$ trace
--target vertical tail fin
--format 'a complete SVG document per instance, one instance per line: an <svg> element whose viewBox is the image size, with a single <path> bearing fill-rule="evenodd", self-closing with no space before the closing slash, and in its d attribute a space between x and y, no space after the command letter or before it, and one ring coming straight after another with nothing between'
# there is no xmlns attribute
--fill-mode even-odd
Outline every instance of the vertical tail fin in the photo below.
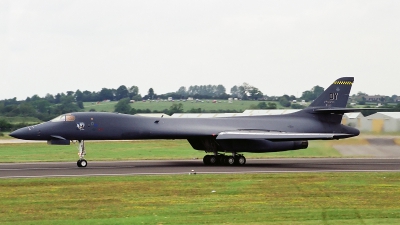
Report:
<svg viewBox="0 0 400 225"><path fill-rule="evenodd" d="M351 88L354 81L354 77L343 77L338 79L331 85L319 96L311 103L309 107L327 107L329 108L334 107L341 108L345 108L347 104Z"/></svg>

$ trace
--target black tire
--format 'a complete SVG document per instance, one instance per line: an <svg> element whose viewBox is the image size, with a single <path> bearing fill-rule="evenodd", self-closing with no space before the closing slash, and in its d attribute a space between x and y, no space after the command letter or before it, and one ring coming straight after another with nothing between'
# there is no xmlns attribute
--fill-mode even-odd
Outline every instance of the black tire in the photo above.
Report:
<svg viewBox="0 0 400 225"><path fill-rule="evenodd" d="M79 159L77 162L77 166L80 167L86 167L87 165L87 161L84 159Z"/></svg>
<svg viewBox="0 0 400 225"><path fill-rule="evenodd" d="M84 159L82 159L80 165L81 163L81 167L86 167L87 165L87 161Z"/></svg>
<svg viewBox="0 0 400 225"><path fill-rule="evenodd" d="M236 161L237 165L245 165L246 163L246 158L243 156L237 156Z"/></svg>
<svg viewBox="0 0 400 225"><path fill-rule="evenodd" d="M210 155L205 155L203 158L203 163L206 165L210 165Z"/></svg>
<svg viewBox="0 0 400 225"><path fill-rule="evenodd" d="M232 156L228 156L227 158L226 156L225 163L227 165L234 165L236 161L236 159Z"/></svg>
<svg viewBox="0 0 400 225"><path fill-rule="evenodd" d="M209 164L207 165L217 165L218 163L218 157L217 157L214 155L209 155L208 160Z"/></svg>

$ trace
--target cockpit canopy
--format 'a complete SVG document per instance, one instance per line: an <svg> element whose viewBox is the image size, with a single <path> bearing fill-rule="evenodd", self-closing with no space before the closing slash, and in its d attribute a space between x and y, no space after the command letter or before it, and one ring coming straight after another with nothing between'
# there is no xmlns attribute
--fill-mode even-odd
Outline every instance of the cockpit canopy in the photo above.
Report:
<svg viewBox="0 0 400 225"><path fill-rule="evenodd" d="M49 121L54 122L60 122L71 121L75 121L75 116L74 116L71 114L66 114L59 116Z"/></svg>

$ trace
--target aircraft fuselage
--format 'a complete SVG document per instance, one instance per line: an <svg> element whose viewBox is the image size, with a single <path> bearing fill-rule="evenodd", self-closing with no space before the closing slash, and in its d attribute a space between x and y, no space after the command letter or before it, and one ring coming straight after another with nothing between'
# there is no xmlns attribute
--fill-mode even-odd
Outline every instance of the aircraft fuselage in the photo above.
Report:
<svg viewBox="0 0 400 225"><path fill-rule="evenodd" d="M124 140L147 139L184 139L204 137L212 137L223 131L236 130L255 130L302 133L344 133L358 135L358 130L345 126L317 120L315 118L292 114L264 116L223 117L215 118L198 118L148 117L113 113L91 112L80 112L70 114L74 117L74 121L50 121L38 125L26 127L13 132L13 136L18 138L30 140L48 140L61 137L68 140Z"/></svg>

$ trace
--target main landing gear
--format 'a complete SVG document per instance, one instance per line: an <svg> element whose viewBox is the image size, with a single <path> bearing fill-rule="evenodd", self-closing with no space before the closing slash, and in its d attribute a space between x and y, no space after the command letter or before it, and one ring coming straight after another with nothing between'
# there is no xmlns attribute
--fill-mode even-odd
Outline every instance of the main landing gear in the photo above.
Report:
<svg viewBox="0 0 400 225"><path fill-rule="evenodd" d="M84 142L84 140L79 140L78 151L79 160L77 162L77 166L80 167L85 167L87 166L87 162L84 158L84 157L86 154Z"/></svg>
<svg viewBox="0 0 400 225"><path fill-rule="evenodd" d="M246 159L243 155L237 154L233 154L232 156L222 155L205 155L203 159L203 163L206 165L238 165L240 166L245 164L246 163Z"/></svg>

